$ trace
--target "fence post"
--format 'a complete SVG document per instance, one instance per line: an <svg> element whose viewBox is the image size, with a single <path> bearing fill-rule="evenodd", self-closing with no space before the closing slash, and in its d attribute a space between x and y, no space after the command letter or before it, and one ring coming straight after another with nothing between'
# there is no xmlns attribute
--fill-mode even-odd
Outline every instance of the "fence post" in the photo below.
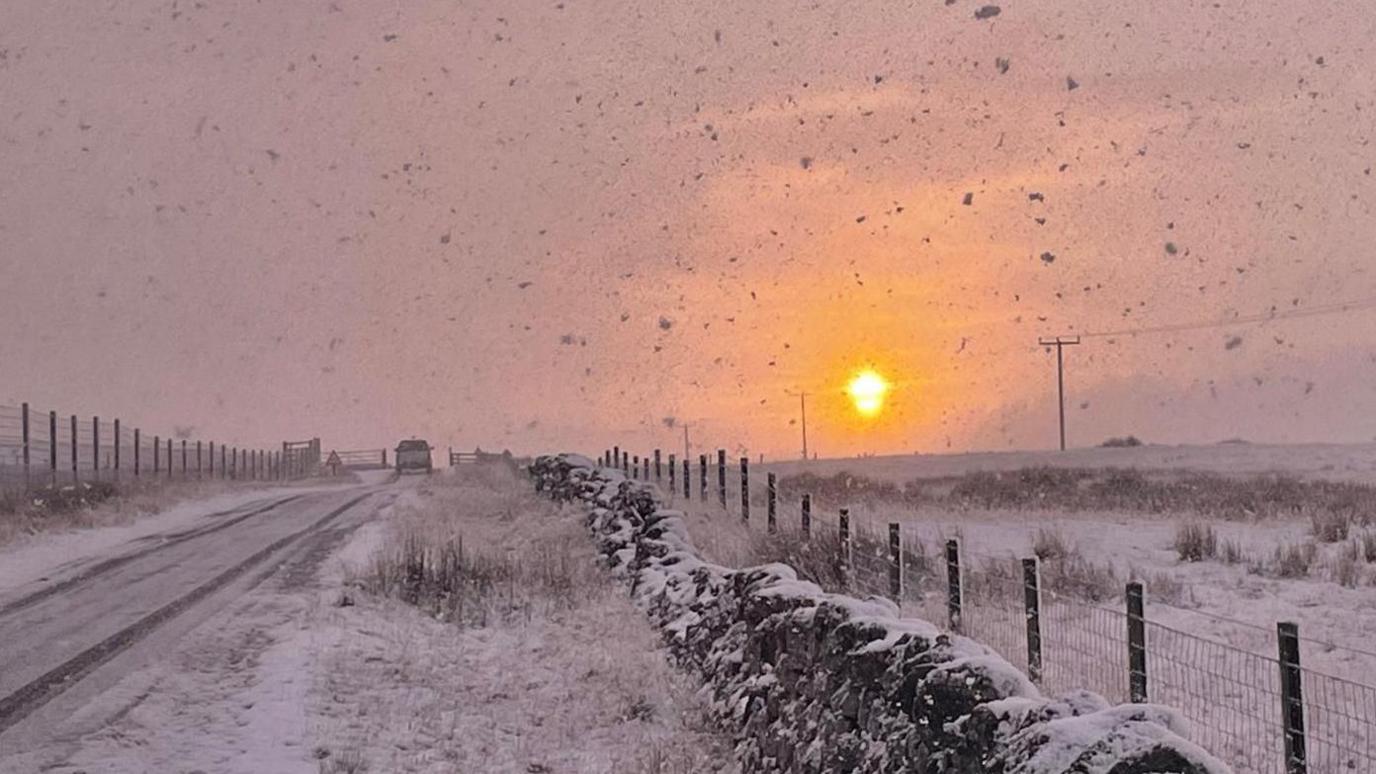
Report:
<svg viewBox="0 0 1376 774"><path fill-rule="evenodd" d="M631 477L630 456L629 452L624 452L623 450L621 459L623 475L627 477Z"/></svg>
<svg viewBox="0 0 1376 774"><path fill-rule="evenodd" d="M668 458L668 468L669 484L668 488L671 498L677 493L676 464L676 455L670 454Z"/></svg>
<svg viewBox="0 0 1376 774"><path fill-rule="evenodd" d="M653 451L654 457L654 475L656 483L660 482L662 478L661 450L657 448Z"/></svg>
<svg viewBox="0 0 1376 774"><path fill-rule="evenodd" d="M748 522L750 513L748 457L740 457L740 478L741 496L742 520Z"/></svg>
<svg viewBox="0 0 1376 774"><path fill-rule="evenodd" d="M1297 624L1290 622L1282 622L1277 625L1281 684L1282 719L1284 730L1285 774L1307 774L1306 742L1298 628Z"/></svg>
<svg viewBox="0 0 1376 774"><path fill-rule="evenodd" d="M186 439L181 439L182 476L184 480L187 478L188 446Z"/></svg>
<svg viewBox="0 0 1376 774"><path fill-rule="evenodd" d="M1022 559L1026 623L1026 637L1029 680L1039 685L1042 677L1042 655L1041 640L1039 574L1037 557Z"/></svg>
<svg viewBox="0 0 1376 774"><path fill-rule="evenodd" d="M890 593L895 603L901 604L903 589L902 585L903 571L900 524L891 522L888 527L889 559L890 557L889 578Z"/></svg>
<svg viewBox="0 0 1376 774"><path fill-rule="evenodd" d="M99 416L92 417L93 442L92 445L92 468L95 473L95 479L99 481L100 461L100 443Z"/></svg>
<svg viewBox="0 0 1376 774"><path fill-rule="evenodd" d="M208 474L211 479L215 479L215 442L208 442Z"/></svg>
<svg viewBox="0 0 1376 774"><path fill-rule="evenodd" d="M648 455L642 459L643 469L643 480L648 482L650 478L650 459Z"/></svg>
<svg viewBox="0 0 1376 774"><path fill-rule="evenodd" d="M852 562L849 508L840 508L839 513L839 547L840 553L839 557L842 580L845 588L849 589L851 585L851 570Z"/></svg>
<svg viewBox="0 0 1376 774"><path fill-rule="evenodd" d="M811 495L806 493L801 496L801 512L800 525L803 541L806 542L810 540L811 526Z"/></svg>
<svg viewBox="0 0 1376 774"><path fill-rule="evenodd" d="M141 430L135 427L133 435L134 469L134 475L137 479L141 473Z"/></svg>
<svg viewBox="0 0 1376 774"><path fill-rule="evenodd" d="M767 529L768 533L772 534L777 532L777 485L776 474L770 471L767 475Z"/></svg>
<svg viewBox="0 0 1376 774"><path fill-rule="evenodd" d="M56 486L57 480L57 464L58 452L57 429L57 415L55 411L49 411L49 441L50 473L53 485Z"/></svg>
<svg viewBox="0 0 1376 774"><path fill-rule="evenodd" d="M160 472L160 462L161 440L160 436L155 435L153 441L153 471L155 478Z"/></svg>
<svg viewBox="0 0 1376 774"><path fill-rule="evenodd" d="M631 472L631 477L638 480L640 472L640 459L638 455L632 455Z"/></svg>
<svg viewBox="0 0 1376 774"><path fill-rule="evenodd" d="M699 454L700 472L700 498L702 502L706 502L707 498L708 482L708 460L706 454Z"/></svg>
<svg viewBox="0 0 1376 774"><path fill-rule="evenodd" d="M621 467L621 453L619 445L613 447L612 460L612 467L615 468Z"/></svg>
<svg viewBox="0 0 1376 774"><path fill-rule="evenodd" d="M720 506L724 511L727 507L726 468L726 453L724 449L717 449L717 477L719 500Z"/></svg>
<svg viewBox="0 0 1376 774"><path fill-rule="evenodd" d="M1127 627L1129 658L1130 701L1134 703L1144 703L1148 701L1148 691L1144 609L1144 588L1140 582L1129 582L1126 588L1127 612Z"/></svg>
<svg viewBox="0 0 1376 774"><path fill-rule="evenodd" d="M71 444L71 456L72 476L73 484L77 483L79 479L79 472L78 468L79 462L78 419L77 415L70 415Z"/></svg>
<svg viewBox="0 0 1376 774"><path fill-rule="evenodd" d="M956 633L961 633L962 615L962 601L961 576L959 556L959 545L956 539L947 540L946 549L946 555L948 574L948 617L950 629Z"/></svg>
<svg viewBox="0 0 1376 774"><path fill-rule="evenodd" d="M30 409L29 404L26 402L22 404L22 417L21 421L22 429L22 456L24 468L25 488L28 489L30 478L31 450Z"/></svg>
<svg viewBox="0 0 1376 774"><path fill-rule="evenodd" d="M201 440L197 440L196 445L196 470L198 480L203 478L204 471L203 460L203 443Z"/></svg>
<svg viewBox="0 0 1376 774"><path fill-rule="evenodd" d="M220 456L221 468L220 475L222 479L229 477L229 470L227 466L227 447L222 443L220 447Z"/></svg>
<svg viewBox="0 0 1376 774"><path fill-rule="evenodd" d="M113 423L114 464L115 478L119 479L121 464L121 450L122 440L120 419L116 418Z"/></svg>
<svg viewBox="0 0 1376 774"><path fill-rule="evenodd" d="M691 484L690 479L691 467L689 458L685 457L682 461L682 485L685 502L689 501L691 497Z"/></svg>
<svg viewBox="0 0 1376 774"><path fill-rule="evenodd" d="M174 474L173 449L173 439L169 437L166 440L166 458L168 479L171 479Z"/></svg>

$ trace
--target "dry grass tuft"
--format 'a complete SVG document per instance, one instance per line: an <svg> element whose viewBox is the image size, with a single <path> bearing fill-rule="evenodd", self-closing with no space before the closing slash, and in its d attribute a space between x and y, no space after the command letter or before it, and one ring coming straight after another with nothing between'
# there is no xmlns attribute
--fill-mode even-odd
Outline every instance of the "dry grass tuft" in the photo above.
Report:
<svg viewBox="0 0 1376 774"><path fill-rule="evenodd" d="M1317 546L1311 542L1299 544L1289 544L1276 547L1272 559L1272 563L1269 569L1278 577L1290 579L1308 577L1311 571L1317 555Z"/></svg>
<svg viewBox="0 0 1376 774"><path fill-rule="evenodd" d="M1220 552L1220 557L1225 564L1234 565L1248 561L1240 545L1236 540L1226 539L1219 542Z"/></svg>
<svg viewBox="0 0 1376 774"><path fill-rule="evenodd" d="M1174 547L1181 561L1196 562L1213 558L1217 555L1218 545L1217 535L1211 526L1198 522L1187 522L1178 524L1174 541Z"/></svg>
<svg viewBox="0 0 1376 774"><path fill-rule="evenodd" d="M1319 510L1313 510L1310 515L1312 530L1315 539L1323 543L1332 543L1341 542L1347 539L1352 525L1352 519L1350 515L1344 512L1334 512Z"/></svg>

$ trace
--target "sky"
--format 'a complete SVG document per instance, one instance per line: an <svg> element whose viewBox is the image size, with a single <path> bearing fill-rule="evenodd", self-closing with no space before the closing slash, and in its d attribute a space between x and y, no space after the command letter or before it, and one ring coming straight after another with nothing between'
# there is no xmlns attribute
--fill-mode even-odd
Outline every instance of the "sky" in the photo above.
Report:
<svg viewBox="0 0 1376 774"><path fill-rule="evenodd" d="M1056 444L1056 359L1038 337L1097 333L1066 349L1067 416L1072 446L1128 434L1160 443L1366 441L1376 438L1376 177L1375 15L1360 2L1122 0L849 2L600 2L15 0L0 8L0 406L25 402L233 443L262 444L319 436L327 448L371 448L416 435L443 446L524 451L681 448L684 424L694 446L779 458L800 452L799 392L806 392L809 450L823 456L1047 447ZM869 366L892 383L882 412L862 418L844 394L849 377Z"/></svg>

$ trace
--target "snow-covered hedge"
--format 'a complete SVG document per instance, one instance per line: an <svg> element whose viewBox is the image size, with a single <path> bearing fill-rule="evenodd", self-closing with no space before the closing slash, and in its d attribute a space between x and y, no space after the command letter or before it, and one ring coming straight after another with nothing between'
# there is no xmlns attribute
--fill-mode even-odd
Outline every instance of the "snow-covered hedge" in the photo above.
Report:
<svg viewBox="0 0 1376 774"><path fill-rule="evenodd" d="M676 661L699 674L709 687L717 717L738 734L737 753L745 770L753 772L910 772L966 774L1223 774L1230 769L1179 735L1183 721L1170 709L1152 705L1113 705L1086 691L1050 700L998 654L970 639L945 633L925 621L903 618L891 602L826 593L781 563L736 570L703 562L691 543L681 512L662 508L655 487L630 480L579 455L540 456L529 468L539 489L560 500L585 503L590 509L588 523L602 555L663 633Z"/></svg>

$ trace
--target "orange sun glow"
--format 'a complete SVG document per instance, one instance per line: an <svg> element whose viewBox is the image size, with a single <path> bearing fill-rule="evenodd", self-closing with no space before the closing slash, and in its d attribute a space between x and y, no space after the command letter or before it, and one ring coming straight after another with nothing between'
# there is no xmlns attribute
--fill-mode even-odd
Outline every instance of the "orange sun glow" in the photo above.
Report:
<svg viewBox="0 0 1376 774"><path fill-rule="evenodd" d="M889 383L879 374L870 368L858 373L852 378L847 387L847 391L857 411L865 417L871 417L877 415L882 408L885 396L889 389Z"/></svg>

